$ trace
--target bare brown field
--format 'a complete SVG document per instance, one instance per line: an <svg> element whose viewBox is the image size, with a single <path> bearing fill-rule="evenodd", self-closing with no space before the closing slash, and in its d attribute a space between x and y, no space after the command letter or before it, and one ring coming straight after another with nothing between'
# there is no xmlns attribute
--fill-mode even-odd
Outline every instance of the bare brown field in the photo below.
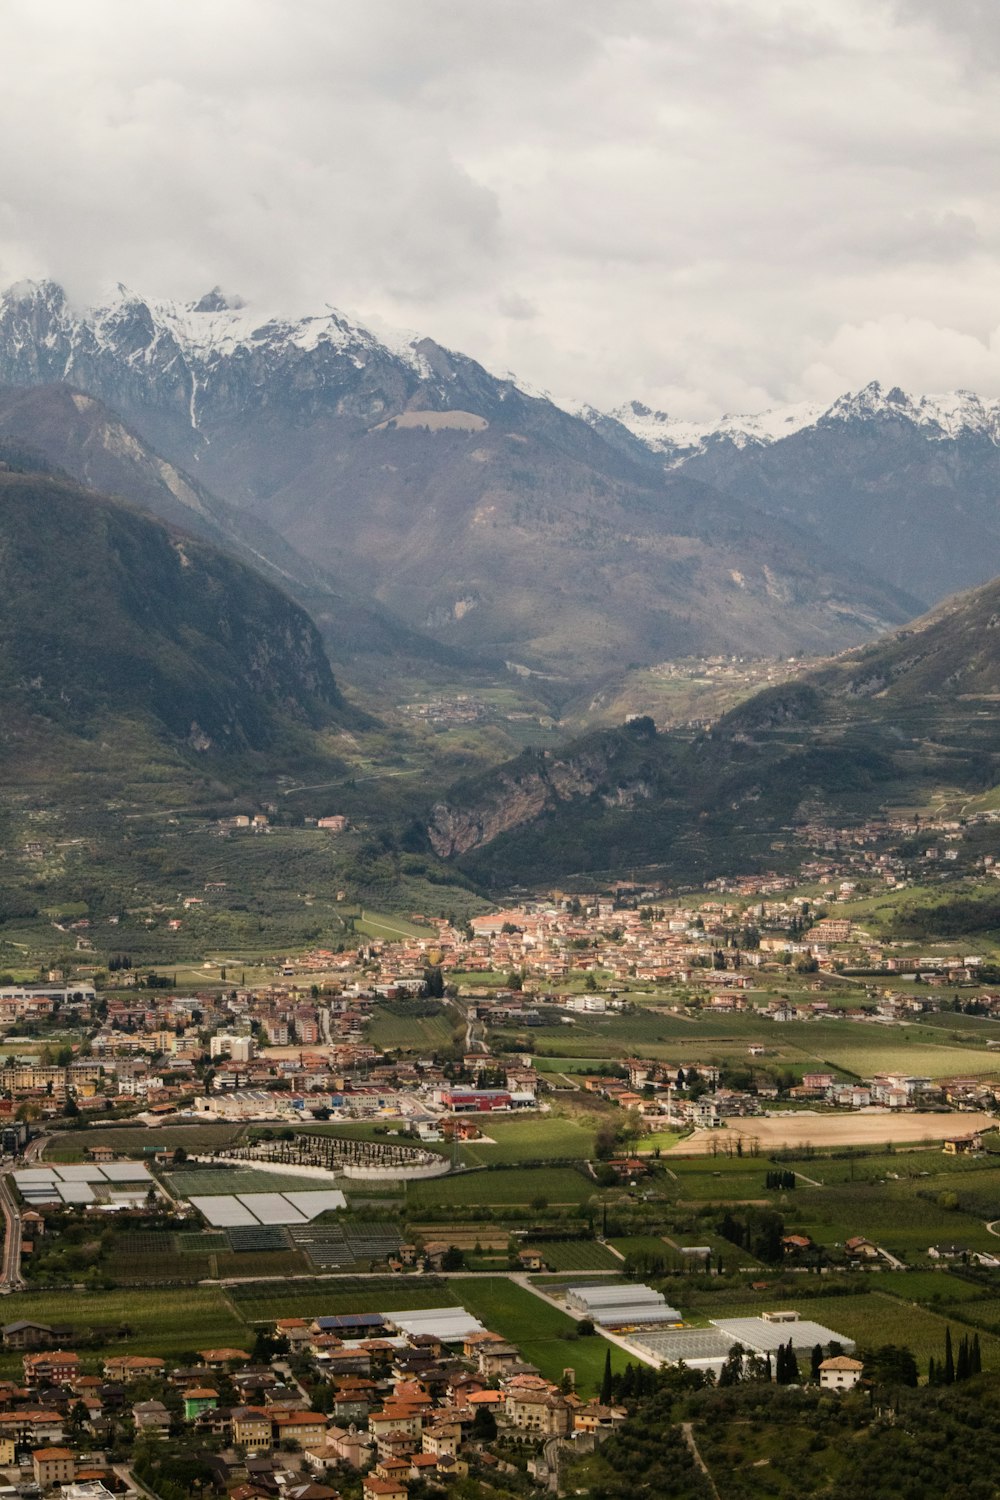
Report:
<svg viewBox="0 0 1000 1500"><path fill-rule="evenodd" d="M986 1114L893 1113L886 1111L839 1115L790 1112L772 1116L730 1120L726 1128L698 1131L661 1154L665 1157L710 1154L713 1149L725 1151L735 1136L756 1140L764 1153L783 1147L799 1147L810 1145L819 1149L854 1145L865 1146L930 1143L991 1128L997 1122Z"/></svg>

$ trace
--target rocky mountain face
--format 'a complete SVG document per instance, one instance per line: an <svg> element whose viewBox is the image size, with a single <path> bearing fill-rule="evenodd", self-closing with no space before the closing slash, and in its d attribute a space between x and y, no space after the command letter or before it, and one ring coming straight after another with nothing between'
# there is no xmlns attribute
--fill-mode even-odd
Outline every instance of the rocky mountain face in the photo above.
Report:
<svg viewBox="0 0 1000 1500"><path fill-rule="evenodd" d="M669 472L697 478L778 520L786 520L892 585L909 590L928 605L955 591L987 581L1000 572L1000 401L965 392L919 396L874 383L827 406L805 403L748 416L729 416L714 424L689 424L633 403L608 416L588 411L586 419L625 452L637 444Z"/></svg>
<svg viewBox="0 0 1000 1500"><path fill-rule="evenodd" d="M277 531L292 549L445 644L569 679L591 679L610 669L702 650L776 654L822 652L861 641L916 612L908 588L877 583L818 539L684 474L665 473L658 457L632 438L622 442L428 340L386 342L334 312L295 321L263 321L216 291L190 306L151 303L124 291L105 308L77 315L54 284L14 286L0 300L0 380L22 387L60 381L107 404L172 465L239 511Z"/></svg>
<svg viewBox="0 0 1000 1500"><path fill-rule="evenodd" d="M450 791L426 816L430 845L483 882L504 886L528 868L536 880L584 872L618 872L654 865L683 878L774 863L773 839L794 824L814 818L844 822L874 813L884 802L919 803L934 784L975 794L1000 783L1000 731L994 706L1000 693L1000 580L957 597L908 627L787 684L767 688L723 717L709 733L653 732L650 720L588 735L556 752L530 752Z"/></svg>
<svg viewBox="0 0 1000 1500"><path fill-rule="evenodd" d="M7 732L31 718L83 735L122 715L151 724L167 742L211 755L264 750L281 742L290 730L318 729L352 719L331 672L317 629L303 610L261 577L227 555L138 511L50 474L23 472L24 462L15 450L0 444L0 714Z"/></svg>

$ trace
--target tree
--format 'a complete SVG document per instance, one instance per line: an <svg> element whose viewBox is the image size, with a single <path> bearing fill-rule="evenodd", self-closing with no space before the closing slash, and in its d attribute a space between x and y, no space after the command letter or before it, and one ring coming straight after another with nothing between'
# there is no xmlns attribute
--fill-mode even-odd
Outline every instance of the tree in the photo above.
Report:
<svg viewBox="0 0 1000 1500"><path fill-rule="evenodd" d="M609 1405L612 1398L612 1369L610 1347L606 1351L605 1361L599 1399L602 1405Z"/></svg>
<svg viewBox="0 0 1000 1500"><path fill-rule="evenodd" d="M187 1153L184 1147L179 1145L175 1149L172 1155L172 1161L173 1165L178 1166L183 1165L187 1160Z"/></svg>
<svg viewBox="0 0 1000 1500"><path fill-rule="evenodd" d="M862 1352L860 1356L863 1362L865 1378L875 1385L886 1387L916 1387L918 1383L918 1372L915 1358L910 1348L889 1344Z"/></svg>
<svg viewBox="0 0 1000 1500"><path fill-rule="evenodd" d="M816 1344L812 1350L811 1361L811 1378L813 1382L818 1384L820 1380L820 1367L823 1361L823 1351L821 1345Z"/></svg>
<svg viewBox="0 0 1000 1500"><path fill-rule="evenodd" d="M955 1380L955 1365L953 1351L952 1338L950 1326L946 1328L944 1373L943 1378L945 1385L952 1385Z"/></svg>
<svg viewBox="0 0 1000 1500"><path fill-rule="evenodd" d="M475 1414L472 1431L472 1435L475 1440L484 1443L489 1443L495 1440L497 1436L497 1425L493 1414L487 1406L478 1406Z"/></svg>
<svg viewBox="0 0 1000 1500"><path fill-rule="evenodd" d="M718 1384L719 1388L733 1386L741 1383L743 1379L745 1350L741 1344L737 1343L732 1346L719 1373Z"/></svg>

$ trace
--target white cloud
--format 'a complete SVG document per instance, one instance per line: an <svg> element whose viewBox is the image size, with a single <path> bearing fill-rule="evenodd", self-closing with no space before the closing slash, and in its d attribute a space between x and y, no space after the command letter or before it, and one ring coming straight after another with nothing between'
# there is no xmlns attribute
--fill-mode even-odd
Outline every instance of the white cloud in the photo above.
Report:
<svg viewBox="0 0 1000 1500"><path fill-rule="evenodd" d="M917 389L969 385L999 395L1000 213L994 183L1000 124L993 97L999 26L976 0L940 9L925 0L684 0L663 7L636 0L509 0L487 6L452 0L142 0L7 0L0 130L7 145L0 189L0 281L48 273L84 299L119 279L150 294L194 297L216 281L290 312L337 304L360 316L416 328L553 392L610 405L630 395L689 416L841 391L875 377Z"/></svg>

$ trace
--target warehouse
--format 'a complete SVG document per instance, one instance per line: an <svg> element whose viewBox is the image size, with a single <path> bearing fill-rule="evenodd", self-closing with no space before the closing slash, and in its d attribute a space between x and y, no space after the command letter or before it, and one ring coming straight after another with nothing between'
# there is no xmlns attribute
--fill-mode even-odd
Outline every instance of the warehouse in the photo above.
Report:
<svg viewBox="0 0 1000 1500"><path fill-rule="evenodd" d="M614 1285L573 1285L566 1289L565 1298L567 1310L591 1318L595 1324L605 1327L634 1327L656 1324L680 1323L683 1319L679 1311L667 1305L663 1295L642 1284Z"/></svg>
<svg viewBox="0 0 1000 1500"><path fill-rule="evenodd" d="M816 1322L801 1319L797 1313L784 1311L759 1316L713 1320L711 1328L656 1329L639 1332L633 1336L635 1342L661 1363L669 1365L683 1362L690 1367L719 1373L733 1347L738 1344L749 1354L775 1359L779 1346L791 1343L798 1356L808 1356L817 1344L826 1351L831 1344L839 1345L846 1353L854 1349L854 1341Z"/></svg>
<svg viewBox="0 0 1000 1500"><path fill-rule="evenodd" d="M715 1328L731 1343L740 1343L748 1350L760 1355L774 1354L780 1345L791 1343L796 1353L809 1353L817 1344L824 1349L832 1342L840 1345L842 1352L849 1353L855 1349L855 1341L814 1321L800 1318L798 1312L768 1312L759 1317L739 1317L712 1321Z"/></svg>

